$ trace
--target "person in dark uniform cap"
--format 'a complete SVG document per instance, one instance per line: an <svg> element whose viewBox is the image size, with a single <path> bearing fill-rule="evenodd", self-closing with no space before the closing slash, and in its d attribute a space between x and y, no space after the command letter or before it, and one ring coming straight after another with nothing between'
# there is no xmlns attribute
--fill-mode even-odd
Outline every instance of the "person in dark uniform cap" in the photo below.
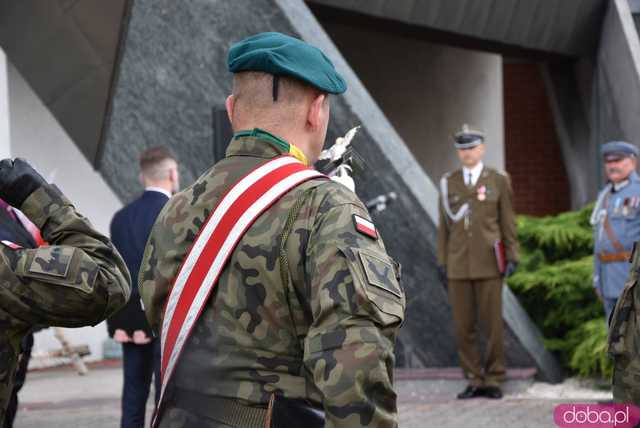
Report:
<svg viewBox="0 0 640 428"><path fill-rule="evenodd" d="M459 359L465 376L469 381L469 386L457 397L461 399L483 396L491 398L502 398L500 385L505 376L503 341L502 296L503 277L511 275L516 269L519 257L510 180L507 174L485 166L481 161L485 151L484 134L465 125L453 138L463 168L443 175L440 184L439 223L438 234L438 261L442 273L447 279L450 302L452 308ZM484 325L487 338L486 361L482 364L476 334L478 322Z"/></svg>
<svg viewBox="0 0 640 428"><path fill-rule="evenodd" d="M636 171L639 149L630 143L619 141L613 141L602 145L601 152L608 183L600 193L591 216L591 222L594 227L594 255L593 286L596 294L603 303L605 316L608 321L627 279L630 267L629 262L634 243L640 239L640 178Z"/></svg>

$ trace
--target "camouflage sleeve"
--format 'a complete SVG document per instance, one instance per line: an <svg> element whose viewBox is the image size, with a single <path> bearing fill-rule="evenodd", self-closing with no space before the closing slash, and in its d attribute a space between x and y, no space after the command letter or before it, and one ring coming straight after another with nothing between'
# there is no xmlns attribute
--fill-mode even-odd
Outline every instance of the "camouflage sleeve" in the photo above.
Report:
<svg viewBox="0 0 640 428"><path fill-rule="evenodd" d="M164 207L157 218L145 248L138 276L139 291L147 320L154 333L159 335L161 326L165 303L174 277L175 277L188 249L195 238L195 233L200 228L196 225L195 232L191 232L190 227L183 224L186 217L184 211L189 199L184 192L173 197Z"/></svg>
<svg viewBox="0 0 640 428"><path fill-rule="evenodd" d="M160 222L157 222L147 243L145 249L138 278L139 290L146 317L150 327L156 335L160 335L163 313L164 303L168 297L170 285L169 275L165 280L158 270L158 264L163 262L157 258L159 241L156 237L158 234L157 229L161 226Z"/></svg>
<svg viewBox="0 0 640 428"><path fill-rule="evenodd" d="M386 253L382 241L356 232L354 214L369 219L364 207L357 203L347 203L330 208L318 216L308 240L306 255L306 293L312 315L312 321L304 343L304 364L312 375L315 385L322 394L328 427L393 427L397 425L396 393L393 388L394 348L395 336L404 318L405 298L399 282L399 267Z"/></svg>
<svg viewBox="0 0 640 428"><path fill-rule="evenodd" d="M74 327L99 323L126 303L130 292L130 277L124 261L106 237L95 231L87 219L78 214L67 198L55 186L43 186L32 194L20 208L40 229L44 238L51 246L34 249L12 248L6 245L0 245L0 254L3 260L0 266L0 276L3 280L0 302L1 309L27 325L50 325Z"/></svg>

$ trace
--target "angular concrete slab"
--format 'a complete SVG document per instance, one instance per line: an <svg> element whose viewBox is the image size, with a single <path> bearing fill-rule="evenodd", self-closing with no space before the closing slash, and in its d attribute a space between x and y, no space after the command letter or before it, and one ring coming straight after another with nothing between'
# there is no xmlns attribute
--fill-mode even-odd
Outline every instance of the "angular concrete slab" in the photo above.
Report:
<svg viewBox="0 0 640 428"><path fill-rule="evenodd" d="M350 12L383 20L392 20L417 28L424 28L445 34L456 35L472 39L495 42L504 47L514 47L536 51L571 56L578 56L590 53L596 46L604 9L607 3L603 0L494 0L490 2L461 0L379 0L373 1L351 0L308 0L309 5L334 9L344 12ZM356 19L355 15L347 19Z"/></svg>

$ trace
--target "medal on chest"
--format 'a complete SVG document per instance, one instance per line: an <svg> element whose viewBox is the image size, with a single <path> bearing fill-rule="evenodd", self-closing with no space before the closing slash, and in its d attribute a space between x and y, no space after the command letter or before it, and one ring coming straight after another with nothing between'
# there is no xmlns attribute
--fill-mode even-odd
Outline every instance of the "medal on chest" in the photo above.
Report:
<svg viewBox="0 0 640 428"><path fill-rule="evenodd" d="M622 215L626 217L627 216L629 215L629 198L624 198L622 211Z"/></svg>
<svg viewBox="0 0 640 428"><path fill-rule="evenodd" d="M477 199L480 201L485 201L486 199L487 193L487 189L485 185L481 185L483 186L479 186L477 190Z"/></svg>

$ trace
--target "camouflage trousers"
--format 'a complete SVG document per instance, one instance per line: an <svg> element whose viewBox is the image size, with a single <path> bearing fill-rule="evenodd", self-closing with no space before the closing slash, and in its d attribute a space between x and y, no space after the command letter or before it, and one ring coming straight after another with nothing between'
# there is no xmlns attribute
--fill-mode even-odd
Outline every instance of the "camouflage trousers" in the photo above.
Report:
<svg viewBox="0 0 640 428"><path fill-rule="evenodd" d="M630 359L628 358L620 357L615 359L612 387L614 401L618 403L632 403L635 405L640 405L640 388L637 387L640 385L640 360L637 358Z"/></svg>

